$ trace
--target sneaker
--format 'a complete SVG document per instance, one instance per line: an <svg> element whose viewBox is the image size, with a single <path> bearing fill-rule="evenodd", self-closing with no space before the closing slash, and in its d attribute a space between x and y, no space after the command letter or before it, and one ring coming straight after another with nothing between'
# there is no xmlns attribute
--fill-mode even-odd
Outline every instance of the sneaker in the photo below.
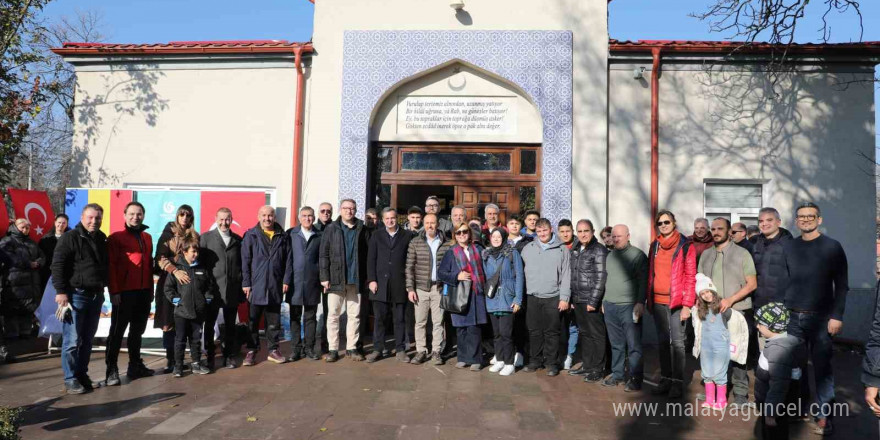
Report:
<svg viewBox="0 0 880 440"><path fill-rule="evenodd" d="M455 364L455 368L462 369L467 368L468 364L460 361Z"/></svg>
<svg viewBox="0 0 880 440"><path fill-rule="evenodd" d="M624 380L614 378L613 376L610 376L600 383L602 384L601 385L605 387L615 387L624 382L622 381Z"/></svg>
<svg viewBox="0 0 880 440"><path fill-rule="evenodd" d="M210 372L212 371L202 364L198 362L194 362L193 364L192 362L191 369L193 374L206 375L212 373Z"/></svg>
<svg viewBox="0 0 880 440"><path fill-rule="evenodd" d="M244 367L245 366L252 366L256 364L255 360L256 352L254 351L248 351L243 362Z"/></svg>
<svg viewBox="0 0 880 440"><path fill-rule="evenodd" d="M339 359L339 355L337 350L330 350L326 356L324 358L325 362L334 363L332 362L337 362Z"/></svg>
<svg viewBox="0 0 880 440"><path fill-rule="evenodd" d="M547 376L552 377L558 376L560 372L559 368L556 366L552 366L548 368Z"/></svg>
<svg viewBox="0 0 880 440"><path fill-rule="evenodd" d="M182 367L174 367L173 370L173 377L178 378L184 377L183 376L183 371Z"/></svg>
<svg viewBox="0 0 880 440"><path fill-rule="evenodd" d="M677 399L682 397L683 393L682 387L681 383L677 383L675 384L670 386L670 388L668 394L668 398L671 399Z"/></svg>
<svg viewBox="0 0 880 440"><path fill-rule="evenodd" d="M603 380L604 376L605 375L601 372L592 372L585 375L583 381L587 383L598 383Z"/></svg>
<svg viewBox="0 0 880 440"><path fill-rule="evenodd" d="M298 349L294 349L290 356L287 359L288 362L295 362L303 358L302 350Z"/></svg>
<svg viewBox="0 0 880 440"><path fill-rule="evenodd" d="M651 395L664 395L669 393L672 384L669 379L663 378L651 391Z"/></svg>
<svg viewBox="0 0 880 440"><path fill-rule="evenodd" d="M374 363L382 359L383 357L382 352L380 351L372 351L371 353L367 355L365 359L366 363Z"/></svg>
<svg viewBox="0 0 880 440"><path fill-rule="evenodd" d="M433 365L443 365L444 361L440 352L433 352L431 356L431 360Z"/></svg>
<svg viewBox="0 0 880 440"><path fill-rule="evenodd" d="M535 364L534 364L530 364L526 366L523 369L524 372L528 372L530 373L535 372L543 366Z"/></svg>
<svg viewBox="0 0 880 440"><path fill-rule="evenodd" d="M506 365L502 362L497 362L493 364L492 364L489 370L492 373L497 373L501 371Z"/></svg>
<svg viewBox="0 0 880 440"><path fill-rule="evenodd" d="M226 369L234 369L238 366L237 365L234 357L225 357L224 360L224 364Z"/></svg>
<svg viewBox="0 0 880 440"><path fill-rule="evenodd" d="M282 356L278 350L271 350L267 358L268 361L278 364L282 364L286 362L286 359Z"/></svg>
<svg viewBox="0 0 880 440"><path fill-rule="evenodd" d="M499 375L504 376L508 376L514 373L515 371L515 366L506 364L504 366L499 373Z"/></svg>
<svg viewBox="0 0 880 440"><path fill-rule="evenodd" d="M365 358L363 354L357 349L353 349L355 350L346 350L346 356L350 358L350 360L354 361L355 362L360 362L365 360Z"/></svg>
<svg viewBox="0 0 880 440"><path fill-rule="evenodd" d="M146 367L142 361L139 361L135 364L130 364L127 371L127 375L131 380L140 378L153 376L155 373L153 370Z"/></svg>
<svg viewBox="0 0 880 440"><path fill-rule="evenodd" d="M105 382L106 386L119 386L121 383L119 376L118 370L112 367L107 373Z"/></svg>
<svg viewBox="0 0 880 440"><path fill-rule="evenodd" d="M482 368L481 364L477 363L476 364L472 364L469 369L474 372L479 372Z"/></svg>
<svg viewBox="0 0 880 440"><path fill-rule="evenodd" d="M572 370L571 371L570 369L568 374L574 376L583 376L588 374L589 372L588 370L582 367L580 368Z"/></svg>
<svg viewBox="0 0 880 440"><path fill-rule="evenodd" d="M570 370L572 366L573 360L572 356L571 355L567 355L564 362L563 369L564 370Z"/></svg>
<svg viewBox="0 0 880 440"><path fill-rule="evenodd" d="M517 352L515 355L514 362L514 367L518 368L523 367L524 363L524 358L523 354Z"/></svg>
<svg viewBox="0 0 880 440"><path fill-rule="evenodd" d="M632 378L630 380L626 382L624 389L625 392L631 392L640 391L642 388L642 381L638 379Z"/></svg>
<svg viewBox="0 0 880 440"><path fill-rule="evenodd" d="M411 364L415 365L419 365L425 362L428 358L426 353L424 352L418 352L410 361Z"/></svg>
<svg viewBox="0 0 880 440"><path fill-rule="evenodd" d="M826 419L819 419L815 424L811 432L816 435L823 436L828 436L833 434L833 427L832 423L829 419L825 418Z"/></svg>
<svg viewBox="0 0 880 440"><path fill-rule="evenodd" d="M76 378L71 380L65 381L65 389L66 393L71 395L82 394L86 392L85 388Z"/></svg>
<svg viewBox="0 0 880 440"><path fill-rule="evenodd" d="M399 351L396 353L396 357L399 362L408 363L410 362L410 359L407 354L403 351Z"/></svg>
<svg viewBox="0 0 880 440"><path fill-rule="evenodd" d="M489 364L491 365L495 365L497 361L497 356L494 356L490 359Z"/></svg>

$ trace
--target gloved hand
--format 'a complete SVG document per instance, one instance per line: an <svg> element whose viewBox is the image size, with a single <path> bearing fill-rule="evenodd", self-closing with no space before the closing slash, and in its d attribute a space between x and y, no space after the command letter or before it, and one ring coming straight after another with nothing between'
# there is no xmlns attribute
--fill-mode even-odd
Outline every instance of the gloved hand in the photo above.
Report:
<svg viewBox="0 0 880 440"><path fill-rule="evenodd" d="M55 315L60 322L64 322L68 318L72 312L72 307L69 302L63 306L59 305L56 310Z"/></svg>
<svg viewBox="0 0 880 440"><path fill-rule="evenodd" d="M175 306L179 305L180 301L180 298L178 297L172 299L172 304Z"/></svg>

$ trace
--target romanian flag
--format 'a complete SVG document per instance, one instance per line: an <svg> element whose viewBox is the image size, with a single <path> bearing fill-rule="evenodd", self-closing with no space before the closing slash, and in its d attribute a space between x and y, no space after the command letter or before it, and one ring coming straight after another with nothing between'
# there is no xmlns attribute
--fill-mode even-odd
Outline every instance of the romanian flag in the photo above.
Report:
<svg viewBox="0 0 880 440"><path fill-rule="evenodd" d="M125 223L123 210L127 204L133 200L133 191L121 189L68 189L65 202L65 212L70 218L69 226L73 229L80 221L81 212L86 204L96 203L105 209L101 229L108 237L111 233L124 230Z"/></svg>

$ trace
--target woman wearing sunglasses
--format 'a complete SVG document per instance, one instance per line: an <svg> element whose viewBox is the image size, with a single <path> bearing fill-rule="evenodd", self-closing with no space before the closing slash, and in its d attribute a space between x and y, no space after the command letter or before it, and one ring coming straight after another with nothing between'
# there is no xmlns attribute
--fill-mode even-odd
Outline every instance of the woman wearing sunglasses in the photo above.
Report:
<svg viewBox="0 0 880 440"><path fill-rule="evenodd" d="M670 398L681 398L683 390L683 373L685 365L685 334L686 322L690 315L690 308L695 304L695 277L697 270L697 254L690 239L677 231L674 213L663 209L656 215L655 224L659 234L651 245L649 257L649 279L647 295L647 310L652 312L658 336L661 370L661 380L652 393L656 395L666 394Z"/></svg>
<svg viewBox="0 0 880 440"><path fill-rule="evenodd" d="M469 366L471 371L480 371L482 364L481 341L482 337L480 325L487 323L487 314L484 293L486 279L483 267L482 247L474 242L472 229L466 224L461 224L453 232L454 237L449 249L445 254L438 268L438 278L451 289L455 289L459 281L471 280L471 291L469 297L468 306L462 314L450 313L452 324L457 330L457 368L465 368Z"/></svg>

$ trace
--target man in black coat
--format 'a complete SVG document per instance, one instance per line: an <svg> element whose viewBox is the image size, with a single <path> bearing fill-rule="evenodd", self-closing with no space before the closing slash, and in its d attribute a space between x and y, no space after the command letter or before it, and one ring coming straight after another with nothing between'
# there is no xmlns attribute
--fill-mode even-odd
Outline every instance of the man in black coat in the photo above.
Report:
<svg viewBox="0 0 880 440"><path fill-rule="evenodd" d="M292 267L293 284L288 291L287 301L290 305L290 325L292 336L291 345L293 349L289 361L296 361L304 356L317 361L319 356L315 351L316 318L318 305L321 299L322 288L319 275L319 255L322 233L314 228L315 216L313 208L305 206L299 210L299 226L292 228L287 232L291 243L291 252L289 260ZM304 322L305 345L301 336L301 326Z"/></svg>
<svg viewBox="0 0 880 440"><path fill-rule="evenodd" d="M367 279L371 293L371 301L373 305L374 321L373 342L374 350L366 359L368 363L376 362L386 355L385 350L386 329L385 320L391 310L394 329L397 360L404 362L410 362L406 353L405 316L405 306L407 302L406 277L405 269L408 247L413 235L397 226L397 211L393 208L387 207L382 210L381 217L385 228L379 229L371 237L367 261Z"/></svg>
<svg viewBox="0 0 880 440"><path fill-rule="evenodd" d="M68 394L81 394L92 389L92 382L87 373L92 347L92 340L97 329L104 297L104 290L108 283L108 266L107 237L100 229L104 210L99 204L88 204L83 209L80 222L74 229L65 233L59 240L53 256L52 273L53 285L57 291L55 301L61 307L72 306L72 310L62 321L62 330L63 340L61 353L62 365L65 377L65 387Z"/></svg>
<svg viewBox="0 0 880 440"><path fill-rule="evenodd" d="M223 207L218 210L215 217L216 228L207 232L200 237L201 254L200 259L203 266L212 273L216 283L217 292L214 292L214 300L207 306L204 332L205 348L207 354L206 367L213 370L215 350L214 337L214 325L221 310L223 314L223 324L221 328L223 363L228 370L236 367L235 357L240 353L240 342L236 342L236 317L239 305L244 299L242 288L242 261L241 250L242 238L230 229L233 222L233 216L230 209Z"/></svg>

